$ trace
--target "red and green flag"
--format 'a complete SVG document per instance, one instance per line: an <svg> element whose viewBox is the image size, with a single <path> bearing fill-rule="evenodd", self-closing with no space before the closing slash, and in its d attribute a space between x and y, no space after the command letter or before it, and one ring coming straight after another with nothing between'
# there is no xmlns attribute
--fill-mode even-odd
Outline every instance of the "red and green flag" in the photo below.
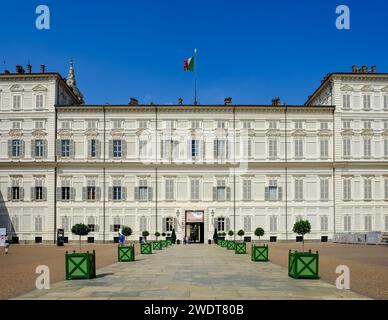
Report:
<svg viewBox="0 0 388 320"><path fill-rule="evenodd" d="M185 60L184 61L184 71L192 71L193 73L194 69L194 64L195 56L193 56Z"/></svg>

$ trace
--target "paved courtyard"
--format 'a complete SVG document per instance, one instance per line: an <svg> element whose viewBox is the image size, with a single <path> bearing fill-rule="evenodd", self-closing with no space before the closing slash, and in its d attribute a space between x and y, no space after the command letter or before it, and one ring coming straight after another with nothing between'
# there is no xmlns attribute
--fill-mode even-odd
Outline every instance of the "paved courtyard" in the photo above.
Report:
<svg viewBox="0 0 388 320"><path fill-rule="evenodd" d="M135 262L125 263L116 263L97 270L97 279L64 281L55 284L48 290L36 290L24 295L17 297L17 299L153 299L157 300L164 299L306 299L365 299L365 297L348 290L338 290L332 285L320 280L296 280L288 277L287 270L283 267L268 263L251 262L249 255L237 255L233 252L217 246L202 245L172 246L166 250L158 251L151 255L137 255Z"/></svg>

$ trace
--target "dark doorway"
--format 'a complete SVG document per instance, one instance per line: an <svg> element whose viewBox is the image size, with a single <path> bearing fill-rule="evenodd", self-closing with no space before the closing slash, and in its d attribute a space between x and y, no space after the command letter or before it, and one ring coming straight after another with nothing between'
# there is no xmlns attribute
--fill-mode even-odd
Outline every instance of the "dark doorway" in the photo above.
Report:
<svg viewBox="0 0 388 320"><path fill-rule="evenodd" d="M188 210L186 211L185 224L185 235L187 238L189 243L204 243L204 211L199 211Z"/></svg>

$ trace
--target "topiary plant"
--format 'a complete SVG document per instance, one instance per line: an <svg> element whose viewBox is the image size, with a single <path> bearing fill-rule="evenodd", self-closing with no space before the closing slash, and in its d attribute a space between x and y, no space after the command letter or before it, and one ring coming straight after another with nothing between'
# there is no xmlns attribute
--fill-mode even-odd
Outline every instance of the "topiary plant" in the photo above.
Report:
<svg viewBox="0 0 388 320"><path fill-rule="evenodd" d="M122 229L122 234L127 237L128 237L132 235L132 230L131 228L127 226L123 226Z"/></svg>
<svg viewBox="0 0 388 320"><path fill-rule="evenodd" d="M304 235L310 233L311 231L311 225L309 221L307 220L300 220L295 223L293 227L293 232L297 233L297 234L302 236L303 250L304 253Z"/></svg>
<svg viewBox="0 0 388 320"><path fill-rule="evenodd" d="M225 237L226 236L226 232L222 232L222 236Z"/></svg>
<svg viewBox="0 0 388 320"><path fill-rule="evenodd" d="M241 237L241 241L243 236L244 236L245 232L241 229L240 229L237 234L239 234L237 235Z"/></svg>
<svg viewBox="0 0 388 320"><path fill-rule="evenodd" d="M82 223L81 223L73 226L71 230L73 234L77 235L79 236L80 252L81 250L81 236L86 236L90 231L89 227L86 225Z"/></svg>
<svg viewBox="0 0 388 320"><path fill-rule="evenodd" d="M235 233L231 230L230 231L229 229L228 234L231 238L234 234Z"/></svg>
<svg viewBox="0 0 388 320"><path fill-rule="evenodd" d="M148 231L144 231L143 230L142 235L145 239L145 243L147 240L148 235L149 237L149 232Z"/></svg>
<svg viewBox="0 0 388 320"><path fill-rule="evenodd" d="M156 242L157 241L159 236L160 236L160 233L159 232L155 232L155 234L154 234L156 238Z"/></svg>
<svg viewBox="0 0 388 320"><path fill-rule="evenodd" d="M259 237L259 239L260 241L260 237L263 236L264 236L264 229L260 227L259 227L255 229L255 235Z"/></svg>
<svg viewBox="0 0 388 320"><path fill-rule="evenodd" d="M162 234L163 237L166 237L166 233L164 231Z"/></svg>

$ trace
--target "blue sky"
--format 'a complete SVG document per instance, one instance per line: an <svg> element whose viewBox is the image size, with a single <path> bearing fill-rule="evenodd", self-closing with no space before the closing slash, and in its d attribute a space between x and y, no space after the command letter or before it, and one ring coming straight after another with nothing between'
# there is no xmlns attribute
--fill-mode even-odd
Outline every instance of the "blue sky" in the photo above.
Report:
<svg viewBox="0 0 388 320"><path fill-rule="evenodd" d="M283 102L290 104L302 104L318 85L326 73L336 71L350 71L352 64L377 65L379 72L388 72L387 50L388 46L388 2L384 0L354 1L283 1L277 0L267 1L241 0L237 1L213 0L180 1L176 0L150 1L102 1L15 0L2 2L0 60L5 60L7 69L14 70L16 64L26 65L29 61L36 72L42 62L47 65L47 71L56 71L67 77L69 59L74 58L78 85L85 97L86 103L97 103L126 104L130 97L136 97L143 103L175 104L180 96L187 103L193 103L193 74L183 71L183 60L191 56L194 48L198 49L197 63L199 100L203 104L222 104L225 96L233 96L233 104L269 104L274 96L280 96ZM51 30L37 30L35 26L35 8L40 4L48 5L51 12ZM350 7L351 30L340 30L335 29L335 7L343 3Z"/></svg>

